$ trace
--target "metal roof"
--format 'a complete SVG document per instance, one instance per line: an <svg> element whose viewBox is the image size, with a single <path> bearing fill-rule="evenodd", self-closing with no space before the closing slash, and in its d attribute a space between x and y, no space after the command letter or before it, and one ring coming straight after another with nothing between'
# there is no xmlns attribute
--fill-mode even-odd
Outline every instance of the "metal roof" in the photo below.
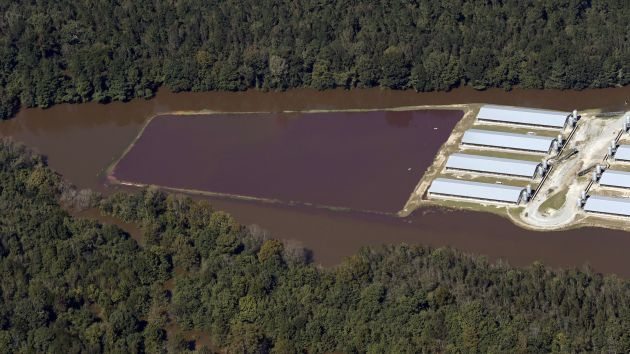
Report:
<svg viewBox="0 0 630 354"><path fill-rule="evenodd" d="M591 212L626 216L630 216L630 199L626 198L611 197L597 196L589 196L586 201L584 208L585 211Z"/></svg>
<svg viewBox="0 0 630 354"><path fill-rule="evenodd" d="M470 129L464 133L462 140L463 144L487 146L500 148L520 150L540 152L546 153L550 150L552 142L557 139L551 137L539 136L524 134L520 134L492 131L486 130Z"/></svg>
<svg viewBox="0 0 630 354"><path fill-rule="evenodd" d="M630 161L630 145L619 145L621 146L617 147L616 151L614 154L615 159L626 161Z"/></svg>
<svg viewBox="0 0 630 354"><path fill-rule="evenodd" d="M480 110L477 116L477 120L482 120L527 125L543 126L557 128L562 128L565 126L569 113L565 112L549 110L526 108L506 106L490 105L484 105Z"/></svg>
<svg viewBox="0 0 630 354"><path fill-rule="evenodd" d="M626 172L613 170L605 170L602 175L599 181L600 185L607 186L627 188L630 188L630 172Z"/></svg>
<svg viewBox="0 0 630 354"><path fill-rule="evenodd" d="M446 164L446 168L453 169L474 171L478 172L500 174L527 177L533 177L539 164L539 162L511 159L456 153L449 156Z"/></svg>
<svg viewBox="0 0 630 354"><path fill-rule="evenodd" d="M443 178L437 178L432 183L428 190L429 194L434 194L457 197L479 199L513 203L518 203L524 188L520 187L510 186L488 183L484 183Z"/></svg>

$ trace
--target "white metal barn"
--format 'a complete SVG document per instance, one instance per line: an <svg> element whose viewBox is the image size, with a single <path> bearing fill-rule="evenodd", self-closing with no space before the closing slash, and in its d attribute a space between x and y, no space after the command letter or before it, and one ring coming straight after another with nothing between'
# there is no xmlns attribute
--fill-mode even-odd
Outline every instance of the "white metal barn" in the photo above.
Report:
<svg viewBox="0 0 630 354"><path fill-rule="evenodd" d="M597 196L589 196L586 201L584 206L584 210L588 212L602 214L621 216L630 216L630 199L626 198L613 197Z"/></svg>
<svg viewBox="0 0 630 354"><path fill-rule="evenodd" d="M502 185L496 184L457 180L458 179L436 178L432 183L428 190L428 197L451 197L512 204L519 204L523 196L526 192L525 188L521 187Z"/></svg>
<svg viewBox="0 0 630 354"><path fill-rule="evenodd" d="M464 171L468 171L480 173L502 175L519 177L534 178L542 165L542 163L531 161L492 157L458 153L453 153L448 159L446 163L446 168L450 170Z"/></svg>
<svg viewBox="0 0 630 354"><path fill-rule="evenodd" d="M630 161L630 145L620 145L620 146L616 148L616 152L614 153L614 157L616 160L625 161Z"/></svg>
<svg viewBox="0 0 630 354"><path fill-rule="evenodd" d="M565 127L568 121L570 114L569 112L565 112L549 110L517 107L492 105L485 105L481 107L476 120L530 126L536 126L561 129Z"/></svg>
<svg viewBox="0 0 630 354"><path fill-rule="evenodd" d="M605 170L602 174L599 182L601 186L613 187L622 188L630 188L630 172L619 171L615 170Z"/></svg>
<svg viewBox="0 0 630 354"><path fill-rule="evenodd" d="M477 129L470 129L464 133L462 140L462 145L467 145L487 147L533 152L542 153L549 153L552 149L553 143L558 141L553 137L540 136L525 134L519 134Z"/></svg>

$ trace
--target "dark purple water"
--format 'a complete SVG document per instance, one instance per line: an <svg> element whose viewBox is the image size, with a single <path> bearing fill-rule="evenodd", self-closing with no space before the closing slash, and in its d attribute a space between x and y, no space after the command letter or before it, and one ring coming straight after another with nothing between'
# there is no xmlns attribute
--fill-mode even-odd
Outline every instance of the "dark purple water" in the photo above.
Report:
<svg viewBox="0 0 630 354"><path fill-rule="evenodd" d="M437 152L464 113L453 110L428 110L422 111L337 112L333 113L200 115L188 116L162 115L152 120L136 143L115 168L115 177L123 181L277 200L382 212L395 212L401 209Z"/></svg>

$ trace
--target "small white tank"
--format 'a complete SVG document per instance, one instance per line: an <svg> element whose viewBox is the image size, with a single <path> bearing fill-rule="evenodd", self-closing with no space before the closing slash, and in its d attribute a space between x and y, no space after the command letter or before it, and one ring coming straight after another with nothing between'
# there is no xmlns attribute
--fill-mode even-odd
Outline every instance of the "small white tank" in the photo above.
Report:
<svg viewBox="0 0 630 354"><path fill-rule="evenodd" d="M577 204L578 208L582 208L583 204L583 200L579 198L577 200Z"/></svg>
<svg viewBox="0 0 630 354"><path fill-rule="evenodd" d="M577 110L573 110L572 115L577 121L578 116L578 112Z"/></svg>
<svg viewBox="0 0 630 354"><path fill-rule="evenodd" d="M597 171L593 171L592 177L592 181L595 182L597 182L598 178L598 174Z"/></svg>
<svg viewBox="0 0 630 354"><path fill-rule="evenodd" d="M599 175L602 173L602 169L601 165L598 164L596 167L596 174Z"/></svg>
<svg viewBox="0 0 630 354"><path fill-rule="evenodd" d="M586 192L584 189L581 193L581 198L583 201L586 200Z"/></svg>

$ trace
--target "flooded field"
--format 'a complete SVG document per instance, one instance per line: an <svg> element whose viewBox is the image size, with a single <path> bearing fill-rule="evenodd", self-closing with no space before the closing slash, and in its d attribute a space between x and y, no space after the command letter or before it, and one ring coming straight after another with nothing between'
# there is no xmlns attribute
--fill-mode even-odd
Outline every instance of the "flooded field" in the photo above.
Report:
<svg viewBox="0 0 630 354"><path fill-rule="evenodd" d="M286 114L268 114L166 115L158 116L151 121L131 149L116 166L113 175L120 181L256 198L285 202L359 210L394 213L401 209L437 152L464 113L456 110L431 110L427 111L387 111Z"/></svg>
<svg viewBox="0 0 630 354"><path fill-rule="evenodd" d="M476 91L467 88L445 93L422 94L382 90L328 91L297 90L281 93L246 92L242 93L194 93L180 94L160 93L152 101L136 100L128 103L61 105L46 110L28 109L21 111L15 119L0 123L0 134L22 141L48 157L51 167L79 186L92 188L106 193L121 188L106 184L105 169L120 156L138 134L149 118L157 114L178 111L209 110L231 112L255 111L266 112L319 109L372 109L435 104L483 103L505 104L564 110L603 107L609 110L622 110L630 95L630 87L616 89L573 91L533 91L516 90L509 92L498 90ZM522 230L501 217L490 214L422 208L404 219L383 215L328 210L301 206L295 207L266 203L238 201L221 198L211 198L216 208L231 212L241 223L261 225L278 237L297 240L314 251L315 262L331 266L353 253L361 246L403 242L436 246L452 246L464 251L485 255L492 259L504 259L515 265L526 265L537 260L552 266L569 267L591 264L597 271L630 277L630 258L625 254L630 245L630 233L599 229L584 229L545 233Z"/></svg>
<svg viewBox="0 0 630 354"><path fill-rule="evenodd" d="M420 209L407 218L399 218L350 212L332 212L274 205L260 205L230 200L215 200L214 205L218 208L231 211L236 218L248 224L257 224L273 232L277 237L295 239L313 251L316 261L325 266L337 265L343 258L354 253L362 246L406 243L439 247L447 245L468 252L487 256L491 260L502 259L516 266L526 266L536 261L556 267L580 267L587 264L599 271L630 278L630 261L627 256L627 251L630 246L630 233L619 231L595 228L584 228L564 231L544 232L529 231L515 226L508 220L494 214L431 208Z"/></svg>

